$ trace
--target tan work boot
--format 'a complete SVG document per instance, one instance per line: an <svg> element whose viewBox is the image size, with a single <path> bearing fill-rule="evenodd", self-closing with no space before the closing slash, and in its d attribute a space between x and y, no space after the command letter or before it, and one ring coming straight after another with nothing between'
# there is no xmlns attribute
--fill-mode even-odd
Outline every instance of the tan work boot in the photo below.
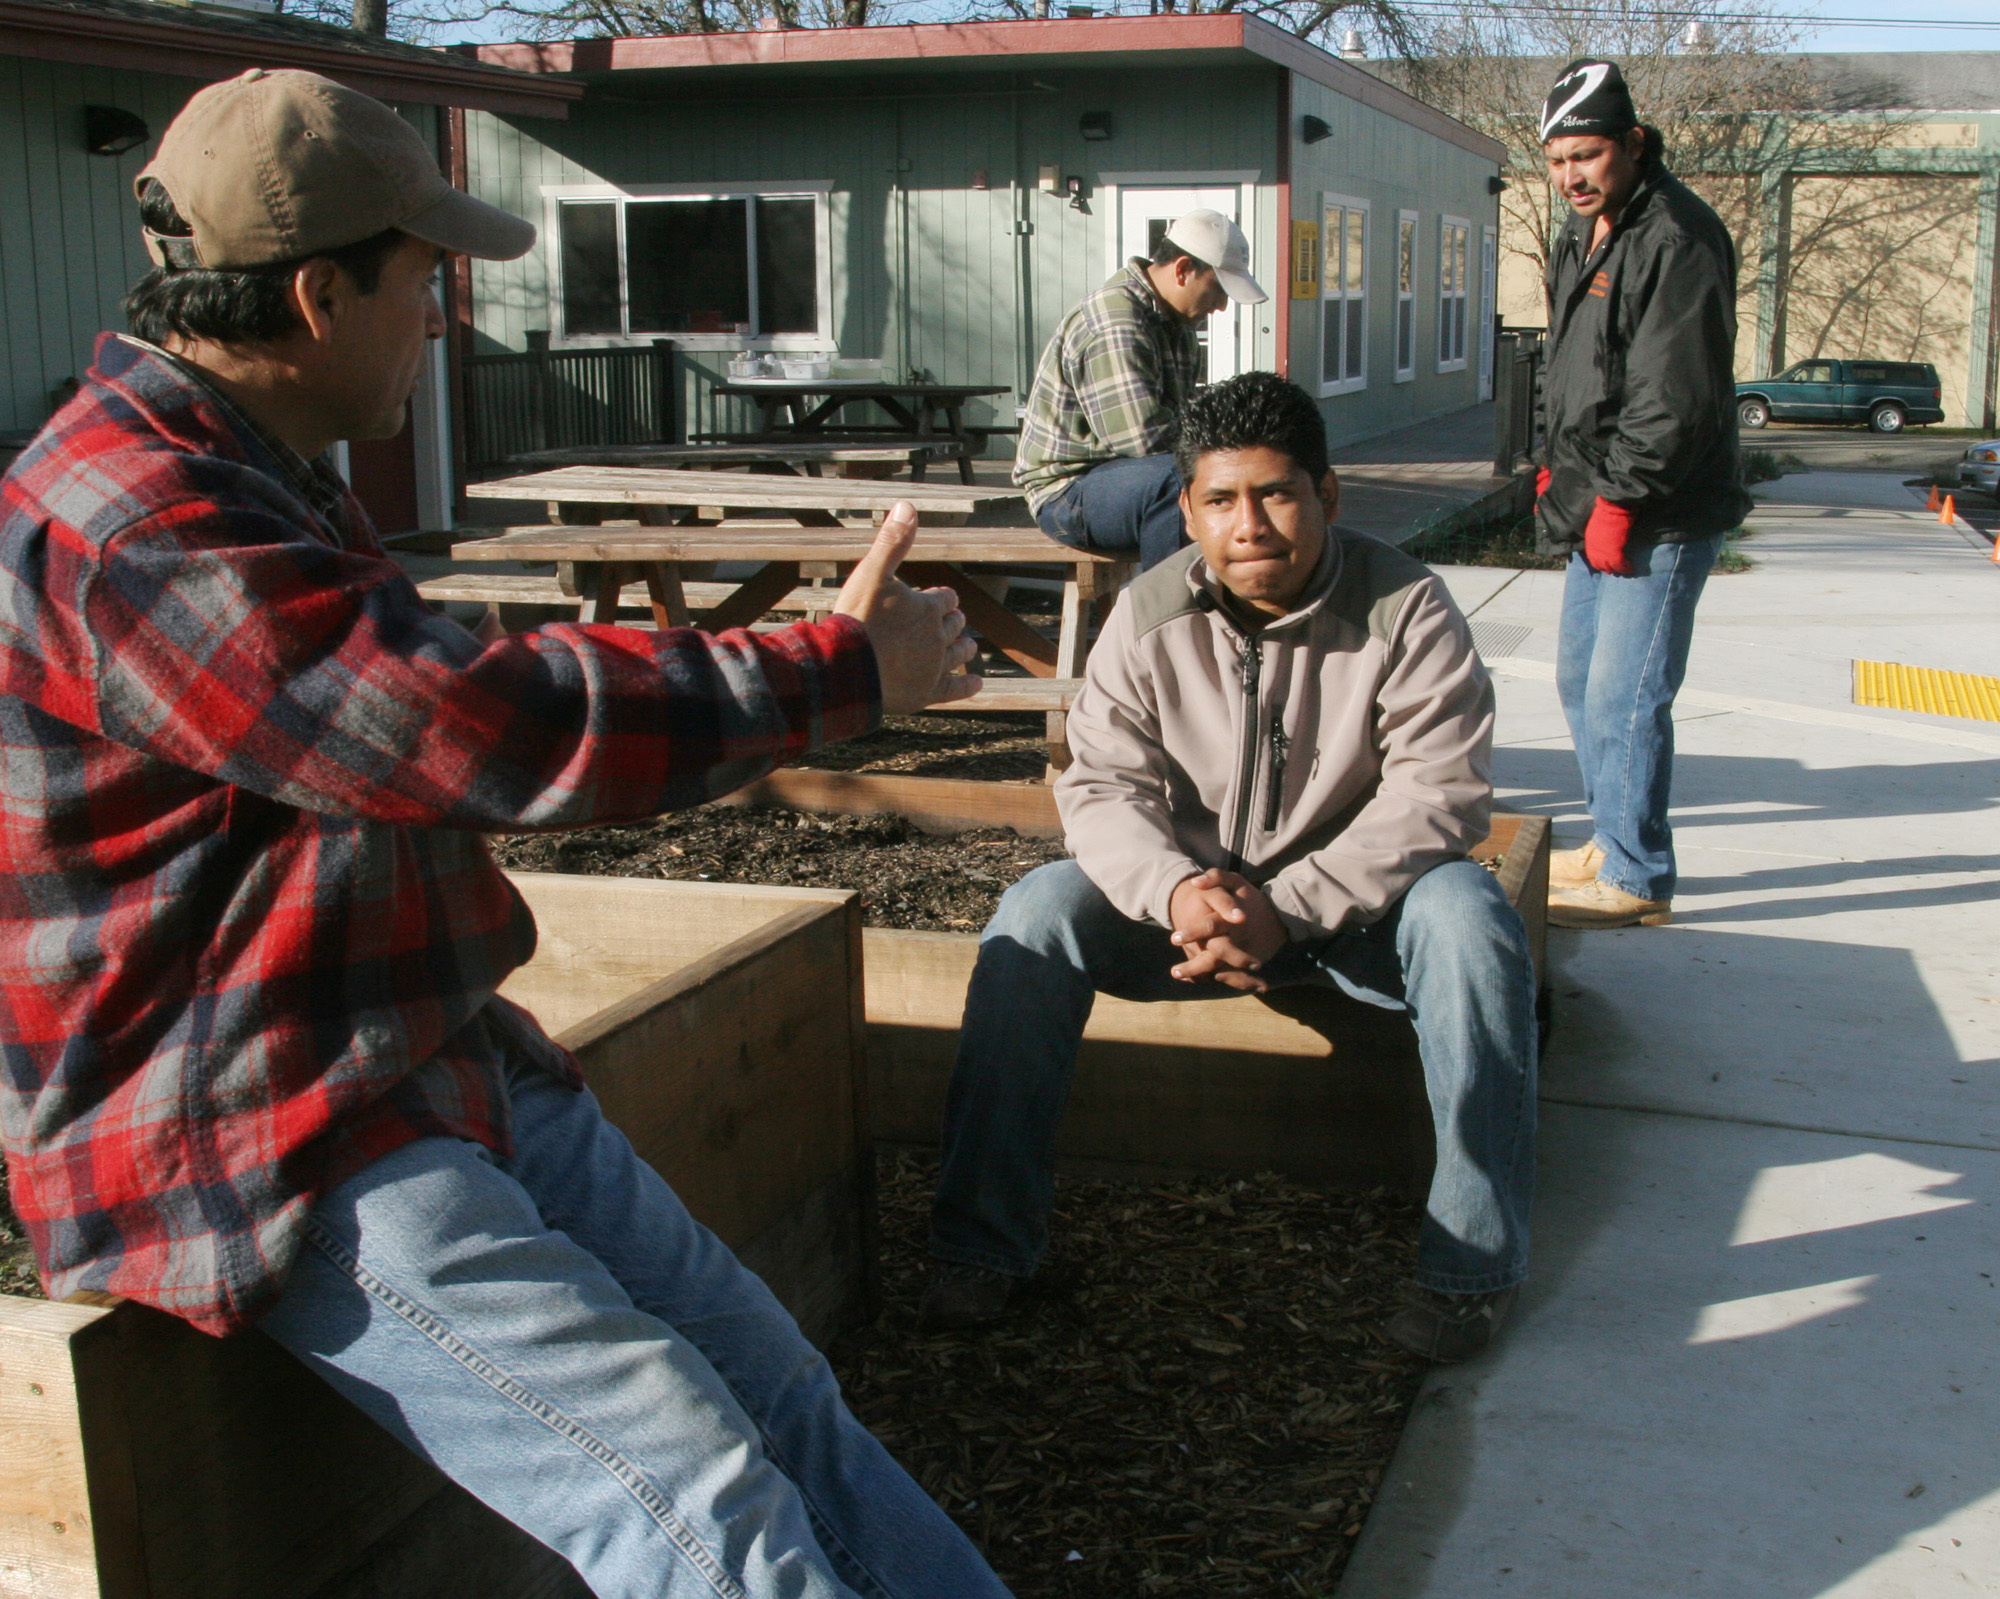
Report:
<svg viewBox="0 0 2000 1599"><path fill-rule="evenodd" d="M1604 852L1591 841L1578 848L1553 851L1550 856L1549 881L1551 890L1580 886L1595 879L1605 859Z"/></svg>
<svg viewBox="0 0 2000 1599"><path fill-rule="evenodd" d="M1546 919L1551 925L1568 928L1611 928L1635 925L1665 925L1672 921L1670 901L1644 899L1621 890L1597 878L1583 884L1550 892Z"/></svg>

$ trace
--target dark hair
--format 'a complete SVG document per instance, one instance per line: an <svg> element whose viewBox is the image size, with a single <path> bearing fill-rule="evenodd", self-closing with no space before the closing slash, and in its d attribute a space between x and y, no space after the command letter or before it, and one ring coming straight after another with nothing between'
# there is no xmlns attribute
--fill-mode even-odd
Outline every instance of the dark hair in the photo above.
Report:
<svg viewBox="0 0 2000 1599"><path fill-rule="evenodd" d="M259 343L283 336L299 324L288 294L292 277L306 259L327 258L347 274L363 296L375 293L387 258L406 236L399 229L389 229L363 240L296 260L240 269L154 267L127 293L122 306L133 334L155 344L175 335L225 344ZM190 238L192 230L158 180L147 179L139 201L142 223L157 235Z"/></svg>
<svg viewBox="0 0 2000 1599"><path fill-rule="evenodd" d="M1169 265L1182 258L1189 259L1195 271L1209 270L1209 265L1184 247L1164 235L1153 251L1150 260L1152 265Z"/></svg>
<svg viewBox="0 0 2000 1599"><path fill-rule="evenodd" d="M1644 137L1641 151L1638 160L1640 165L1662 162L1664 154L1663 138L1657 127L1647 124L1639 124L1639 129Z"/></svg>
<svg viewBox="0 0 2000 1599"><path fill-rule="evenodd" d="M1282 452L1317 485L1329 468L1325 424L1316 402L1300 387L1271 373L1251 371L1198 391L1183 406L1175 455L1182 484L1192 486L1200 457L1209 453L1263 447Z"/></svg>

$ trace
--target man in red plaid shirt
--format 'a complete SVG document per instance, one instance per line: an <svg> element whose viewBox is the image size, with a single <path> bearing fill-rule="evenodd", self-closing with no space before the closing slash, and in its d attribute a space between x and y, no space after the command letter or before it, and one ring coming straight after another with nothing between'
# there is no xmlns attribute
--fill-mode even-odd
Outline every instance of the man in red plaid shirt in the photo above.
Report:
<svg viewBox="0 0 2000 1599"><path fill-rule="evenodd" d="M15 1200L52 1295L106 1289L162 1308L216 1334L258 1324L420 1453L571 1560L598 1595L1003 1595L972 1546L845 1410L829 1370L786 1315L604 1122L568 1055L496 989L533 950L533 921L491 859L482 834L635 819L711 799L820 744L978 685L952 597L894 580L915 517L895 515L828 620L762 636L557 625L523 636L479 638L429 611L320 456L337 439L393 436L441 321L432 284L447 252L508 260L532 246L534 228L449 188L413 130L385 106L309 73L253 71L194 96L138 184L154 268L127 299L135 336L104 336L92 372L0 485L0 1118Z"/></svg>

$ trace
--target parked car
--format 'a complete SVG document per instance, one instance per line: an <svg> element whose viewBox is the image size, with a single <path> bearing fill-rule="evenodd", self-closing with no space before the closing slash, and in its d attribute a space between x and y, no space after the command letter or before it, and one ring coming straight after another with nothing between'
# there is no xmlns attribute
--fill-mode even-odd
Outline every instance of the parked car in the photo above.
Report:
<svg viewBox="0 0 2000 1599"><path fill-rule="evenodd" d="M1799 362L1775 378L1761 379L1736 385L1740 424L1747 429L1761 429L1773 421L1866 424L1879 434L1899 433L1907 424L1943 422L1940 380L1933 364L1874 360L1815 359Z"/></svg>
<svg viewBox="0 0 2000 1599"><path fill-rule="evenodd" d="M1990 440L1971 445L1962 455L1959 466L1957 493L1978 492L2000 504L2000 440Z"/></svg>

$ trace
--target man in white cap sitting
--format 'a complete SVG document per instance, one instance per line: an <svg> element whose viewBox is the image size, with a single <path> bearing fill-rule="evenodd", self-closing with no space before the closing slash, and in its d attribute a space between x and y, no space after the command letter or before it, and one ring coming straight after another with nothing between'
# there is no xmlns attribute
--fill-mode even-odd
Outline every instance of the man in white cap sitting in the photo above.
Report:
<svg viewBox="0 0 2000 1599"><path fill-rule="evenodd" d="M1269 297L1249 273L1249 246L1241 228L1217 211L1199 208L1170 225L1150 262L1137 257L1067 314L1043 353L1026 406L1014 474L1046 534L1069 547L1138 552L1142 571L1169 556L1188 542L1178 501L1182 489L1172 453L1182 406L1203 378L1197 328L1230 301L1259 304Z"/></svg>

